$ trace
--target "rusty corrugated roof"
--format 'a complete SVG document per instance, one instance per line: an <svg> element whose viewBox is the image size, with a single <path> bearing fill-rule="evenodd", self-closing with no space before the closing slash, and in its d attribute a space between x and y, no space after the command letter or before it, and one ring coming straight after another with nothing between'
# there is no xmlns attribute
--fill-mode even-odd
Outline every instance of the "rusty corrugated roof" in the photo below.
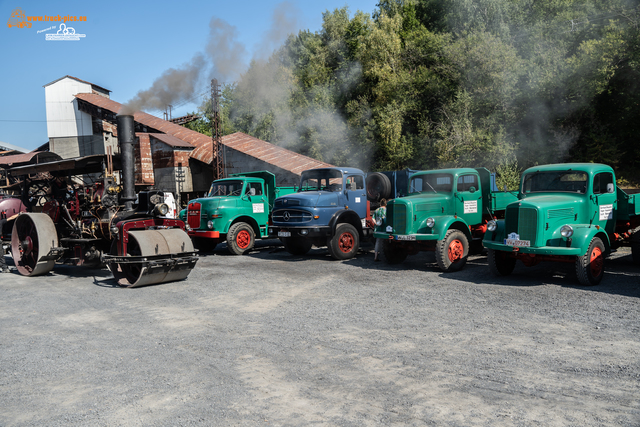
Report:
<svg viewBox="0 0 640 427"><path fill-rule="evenodd" d="M20 164L49 162L59 160L62 158L57 154L52 152L31 152L29 153L21 154L4 156L0 156L0 165L7 167L9 167Z"/></svg>
<svg viewBox="0 0 640 427"><path fill-rule="evenodd" d="M298 174L305 170L318 168L333 167L333 165L313 159L240 132L222 137L222 144L233 149L282 169ZM135 121L145 126L158 130L196 147L190 154L190 157L207 164L212 164L213 158L211 137L159 118L153 116L143 112L135 112L133 116ZM110 99L94 94L83 93L75 95L76 97L96 106L110 111L117 114L124 105ZM156 133L150 134L155 137Z"/></svg>

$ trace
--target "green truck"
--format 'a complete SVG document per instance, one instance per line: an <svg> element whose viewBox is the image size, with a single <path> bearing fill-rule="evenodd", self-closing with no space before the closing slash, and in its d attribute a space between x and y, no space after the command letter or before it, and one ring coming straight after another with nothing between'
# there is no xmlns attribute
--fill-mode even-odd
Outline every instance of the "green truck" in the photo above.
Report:
<svg viewBox="0 0 640 427"><path fill-rule="evenodd" d="M604 275L604 259L613 250L624 245L631 245L634 262L640 261L640 234L636 233L640 226L640 195L631 195L616 187L615 173L611 167L603 164L573 163L538 166L527 169L522 175L518 200L507 206L504 220L490 221L483 243L488 250L488 261L490 269L495 275L503 276L511 274L517 261L521 260L526 266L533 266L542 261L560 261L574 264L578 281L583 285L597 285Z"/></svg>
<svg viewBox="0 0 640 427"><path fill-rule="evenodd" d="M187 209L181 210L179 217L186 223L188 232L195 244L200 247L214 248L217 244L226 240L228 249L232 254L241 255L252 249L256 238L268 238L268 228L275 199L296 191L296 187L277 187L274 173L266 171L258 171L239 174L233 174L228 178L217 180L213 182L207 196L189 201Z"/></svg>
<svg viewBox="0 0 640 427"><path fill-rule="evenodd" d="M483 237L489 222L504 215L505 208L511 202L517 200L517 192L499 192L491 190L491 173L485 168L454 168L413 173L409 182L408 196L394 199L388 203L386 219L377 227L373 237L384 239L383 252L388 263L400 263L409 255L424 251L435 251L438 265L444 272L457 271L464 267L470 250L481 251Z"/></svg>

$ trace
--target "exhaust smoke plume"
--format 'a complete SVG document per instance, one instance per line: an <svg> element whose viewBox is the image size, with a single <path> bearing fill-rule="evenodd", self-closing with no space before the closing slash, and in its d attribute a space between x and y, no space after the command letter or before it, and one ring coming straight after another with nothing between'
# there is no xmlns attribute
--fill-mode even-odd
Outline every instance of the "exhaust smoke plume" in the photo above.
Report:
<svg viewBox="0 0 640 427"><path fill-rule="evenodd" d="M208 87L210 80L216 78L222 82L236 81L248 67L246 47L238 39L239 33L236 27L217 17L213 17L209 24L210 29L209 37L203 53L197 53L191 61L179 68L171 68L165 71L152 85L149 89L138 92L135 97L126 103L121 110L119 114L131 114L136 111L146 110L164 110L167 106L190 101L197 95L197 88ZM269 56L273 50L290 33L296 31L298 11L289 2L284 2L277 5L272 18L271 26L262 41L257 47L256 54L257 59Z"/></svg>

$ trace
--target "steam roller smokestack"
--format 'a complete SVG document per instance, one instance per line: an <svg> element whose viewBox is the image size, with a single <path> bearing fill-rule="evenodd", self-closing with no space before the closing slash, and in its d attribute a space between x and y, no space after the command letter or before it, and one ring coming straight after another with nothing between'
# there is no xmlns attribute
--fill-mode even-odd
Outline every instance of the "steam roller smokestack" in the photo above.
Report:
<svg viewBox="0 0 640 427"><path fill-rule="evenodd" d="M136 198L135 194L134 169L134 148L135 138L134 119L132 115L117 115L117 124L118 140L121 153L122 175L123 194L122 199L125 205L125 210L129 211L133 209L133 203Z"/></svg>

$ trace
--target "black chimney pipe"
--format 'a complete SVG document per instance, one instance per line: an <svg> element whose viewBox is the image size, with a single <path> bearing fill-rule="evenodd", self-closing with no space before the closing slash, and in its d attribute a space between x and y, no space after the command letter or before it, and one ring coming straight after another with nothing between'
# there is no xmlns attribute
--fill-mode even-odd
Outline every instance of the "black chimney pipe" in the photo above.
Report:
<svg viewBox="0 0 640 427"><path fill-rule="evenodd" d="M134 150L135 136L134 119L132 115L117 115L117 122L118 141L120 146L122 171L122 176L123 194L121 198L125 205L125 210L129 211L133 210L133 203L136 198L135 192L134 169Z"/></svg>

